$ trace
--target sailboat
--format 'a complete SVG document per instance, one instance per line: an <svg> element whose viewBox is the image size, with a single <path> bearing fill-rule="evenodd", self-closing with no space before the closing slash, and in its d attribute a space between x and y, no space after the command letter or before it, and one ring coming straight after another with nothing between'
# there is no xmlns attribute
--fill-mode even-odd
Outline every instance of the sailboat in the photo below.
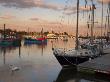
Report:
<svg viewBox="0 0 110 82"><path fill-rule="evenodd" d="M58 61L63 67L66 66L77 66L79 64L84 62L95 58L98 57L99 53L100 54L98 47L99 46L94 44L88 45L84 45L80 46L79 43L78 38L78 34L79 20L79 0L77 0L77 19L76 34L76 45L75 49L67 50L56 48L52 48L54 56L55 56ZM92 4L92 9L94 12L94 6L93 8L94 4ZM93 39L92 37L91 39Z"/></svg>
<svg viewBox="0 0 110 82"><path fill-rule="evenodd" d="M103 52L108 53L110 53L109 51L110 49L110 23L109 25L110 21L109 23L110 20L110 3L109 1L108 5L106 13L107 13L106 20L105 24L105 29L107 33L105 33L105 41L106 39L105 43L101 38L103 48ZM104 20L103 22L104 12L104 7L103 9L104 2L102 0L102 15L101 28L101 34L102 36L102 32L103 28L102 30L103 26L103 24ZM108 25L106 25L107 24L108 22ZM107 28L106 29L106 27L107 27Z"/></svg>

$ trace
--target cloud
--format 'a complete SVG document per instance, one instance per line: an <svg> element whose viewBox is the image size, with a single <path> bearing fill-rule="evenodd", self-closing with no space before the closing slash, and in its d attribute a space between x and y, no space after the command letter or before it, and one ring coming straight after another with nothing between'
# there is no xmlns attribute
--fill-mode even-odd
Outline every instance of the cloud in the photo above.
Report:
<svg viewBox="0 0 110 82"><path fill-rule="evenodd" d="M50 24L57 25L59 24L60 25L62 24L59 22L50 22Z"/></svg>
<svg viewBox="0 0 110 82"><path fill-rule="evenodd" d="M98 0L98 2L102 3L102 2L103 1L103 3L104 3L107 4L105 3L110 3L110 0L105 0Z"/></svg>
<svg viewBox="0 0 110 82"><path fill-rule="evenodd" d="M23 8L30 8L35 6L34 0L0 0L0 2L3 6L10 7Z"/></svg>
<svg viewBox="0 0 110 82"><path fill-rule="evenodd" d="M31 8L35 7L44 8L50 9L57 10L61 9L60 6L53 4L47 4L43 2L45 1L41 0L0 0L0 4L2 4L2 6L9 7L23 8Z"/></svg>
<svg viewBox="0 0 110 82"><path fill-rule="evenodd" d="M34 18L30 18L30 20L34 21L38 21L40 19L36 17Z"/></svg>
<svg viewBox="0 0 110 82"><path fill-rule="evenodd" d="M66 9L66 11L64 13L67 15L75 14L77 12L77 8L75 7L71 8ZM90 11L91 10L91 6L85 6L87 7L83 6L80 6L79 8L79 12L86 11Z"/></svg>
<svg viewBox="0 0 110 82"><path fill-rule="evenodd" d="M0 19L12 19L16 17L9 14L5 14L5 15L0 16Z"/></svg>
<svg viewBox="0 0 110 82"><path fill-rule="evenodd" d="M46 20L42 19L39 17L33 17L28 19L33 22L35 22L41 24L45 23L46 24L50 23Z"/></svg>

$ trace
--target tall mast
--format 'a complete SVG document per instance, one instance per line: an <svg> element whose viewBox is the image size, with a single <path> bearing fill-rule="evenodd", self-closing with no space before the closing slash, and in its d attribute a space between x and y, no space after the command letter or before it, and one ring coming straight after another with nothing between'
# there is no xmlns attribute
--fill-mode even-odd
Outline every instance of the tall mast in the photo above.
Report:
<svg viewBox="0 0 110 82"><path fill-rule="evenodd" d="M101 24L101 52L100 52L102 55L103 51L103 45L102 36L102 32L103 28L102 30L103 26L103 0L102 1L102 11Z"/></svg>
<svg viewBox="0 0 110 82"><path fill-rule="evenodd" d="M109 20L110 14L110 1L108 4L108 29L110 33L110 18Z"/></svg>
<svg viewBox="0 0 110 82"><path fill-rule="evenodd" d="M103 0L102 1L102 13L101 24L101 38L102 36L102 32L103 28L102 30L103 26ZM102 37L101 39L101 44L102 42Z"/></svg>
<svg viewBox="0 0 110 82"><path fill-rule="evenodd" d="M79 21L79 0L77 0L77 17L76 30L76 45L75 49L78 50L78 33Z"/></svg>
<svg viewBox="0 0 110 82"><path fill-rule="evenodd" d="M41 35L43 39L43 27L41 30Z"/></svg>
<svg viewBox="0 0 110 82"><path fill-rule="evenodd" d="M92 18L91 22L92 20L91 31L91 43L93 43L93 34L94 22L94 12L95 6L93 2L93 0L91 0L92 2L92 9L91 7L92 11Z"/></svg>

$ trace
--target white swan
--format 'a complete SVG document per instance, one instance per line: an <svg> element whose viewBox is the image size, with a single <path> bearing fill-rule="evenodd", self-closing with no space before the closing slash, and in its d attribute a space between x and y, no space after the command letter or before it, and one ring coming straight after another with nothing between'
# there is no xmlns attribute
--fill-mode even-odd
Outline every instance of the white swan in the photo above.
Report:
<svg viewBox="0 0 110 82"><path fill-rule="evenodd" d="M10 67L11 71L15 71L20 70L20 68L13 65L10 65Z"/></svg>

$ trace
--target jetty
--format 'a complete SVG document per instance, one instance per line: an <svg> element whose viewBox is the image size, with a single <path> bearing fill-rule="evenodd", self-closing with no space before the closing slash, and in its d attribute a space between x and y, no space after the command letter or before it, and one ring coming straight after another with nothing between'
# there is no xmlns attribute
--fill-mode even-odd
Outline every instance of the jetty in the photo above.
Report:
<svg viewBox="0 0 110 82"><path fill-rule="evenodd" d="M105 54L107 55L102 55L102 56L88 61L83 63L79 64L77 70L80 72L95 73L97 73L101 74L99 73L103 74L110 75L110 54Z"/></svg>

